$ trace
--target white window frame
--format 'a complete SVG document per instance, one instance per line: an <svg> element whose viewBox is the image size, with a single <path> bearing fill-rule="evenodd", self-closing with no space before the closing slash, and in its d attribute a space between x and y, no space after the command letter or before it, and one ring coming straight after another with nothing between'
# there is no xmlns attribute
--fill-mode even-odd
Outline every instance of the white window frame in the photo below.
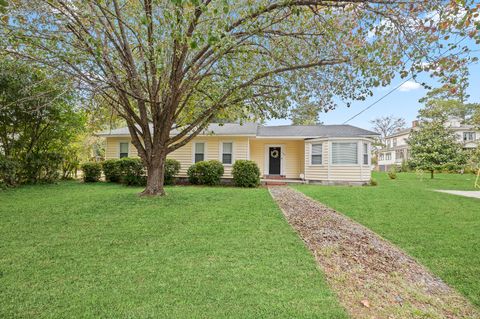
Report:
<svg viewBox="0 0 480 319"><path fill-rule="evenodd" d="M476 140L476 132L472 131L465 131L467 132L463 132L463 141L466 142L471 142ZM471 136L473 138L471 139L466 139L467 135Z"/></svg>
<svg viewBox="0 0 480 319"><path fill-rule="evenodd" d="M127 144L127 157L131 156L130 155L130 142L125 140L121 141L119 141L118 144L118 158L121 158L121 144Z"/></svg>
<svg viewBox="0 0 480 319"><path fill-rule="evenodd" d="M313 142L311 143L310 144L310 148L309 161L309 165L312 166L324 166L324 143L322 142ZM320 164L313 164L312 158L313 154L313 145L321 145L321 149L322 151L321 156L322 159Z"/></svg>
<svg viewBox="0 0 480 319"><path fill-rule="evenodd" d="M192 163L194 164L196 163L195 160L196 144L204 144L204 157L203 161L206 161L207 159L207 150L208 150L207 146L207 142L203 141L196 141L192 143Z"/></svg>
<svg viewBox="0 0 480 319"><path fill-rule="evenodd" d="M235 160L235 143L232 141L227 140L223 141L220 141L219 144L219 161L225 166L231 166L234 164ZM231 156L231 163L223 163L223 149L224 143L231 143L232 147Z"/></svg>
<svg viewBox="0 0 480 319"><path fill-rule="evenodd" d="M362 165L370 165L371 161L370 146L371 145L367 142L363 141L364 142L361 142L362 153L361 157L361 161ZM367 163L365 163L364 158L365 160L365 155L367 155ZM366 144L366 153L364 153L364 148Z"/></svg>
<svg viewBox="0 0 480 319"><path fill-rule="evenodd" d="M335 166L361 166L361 163L359 158L359 154L361 154L361 152L359 152L359 141L357 140L333 140L335 141L330 141L329 146L329 161L330 165ZM356 163L346 164L334 164L333 161L333 145L334 143L345 144L356 144L357 150Z"/></svg>

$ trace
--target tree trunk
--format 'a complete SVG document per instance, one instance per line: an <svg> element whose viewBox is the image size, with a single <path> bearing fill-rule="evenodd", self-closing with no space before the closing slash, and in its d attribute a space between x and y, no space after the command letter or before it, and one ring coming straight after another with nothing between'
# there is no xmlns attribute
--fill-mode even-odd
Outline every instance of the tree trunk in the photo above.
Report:
<svg viewBox="0 0 480 319"><path fill-rule="evenodd" d="M139 195L146 196L165 196L164 185L164 166L166 158L166 152L160 152L157 150L152 151L159 154L153 154L150 157L151 160L147 164L147 184L145 190Z"/></svg>
<svg viewBox="0 0 480 319"><path fill-rule="evenodd" d="M431 179L435 178L434 177L434 170L429 171L431 172Z"/></svg>

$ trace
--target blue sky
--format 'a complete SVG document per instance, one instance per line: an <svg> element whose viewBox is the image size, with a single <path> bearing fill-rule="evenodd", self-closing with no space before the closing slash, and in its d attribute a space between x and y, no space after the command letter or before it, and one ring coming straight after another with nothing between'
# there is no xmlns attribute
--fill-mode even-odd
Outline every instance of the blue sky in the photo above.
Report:
<svg viewBox="0 0 480 319"><path fill-rule="evenodd" d="M423 106L417 101L424 96L427 92L422 86L411 83L394 92L365 112L348 123L357 126L367 129L371 128L370 120L382 116L391 115L404 118L409 126L416 117L418 110ZM340 104L338 108L327 113L320 113L320 119L325 124L341 124L354 115L387 93L405 80L398 77L387 87L375 89L373 97L361 102L353 102L350 108ZM470 83L468 91L470 95L470 102L476 102L480 103L480 63L470 65ZM417 77L418 83L423 81L435 87L438 86L435 80L431 79L428 73L424 72ZM267 121L267 125L275 125L290 124L290 121L285 119ZM472 50L478 49L478 45L475 49L472 45Z"/></svg>

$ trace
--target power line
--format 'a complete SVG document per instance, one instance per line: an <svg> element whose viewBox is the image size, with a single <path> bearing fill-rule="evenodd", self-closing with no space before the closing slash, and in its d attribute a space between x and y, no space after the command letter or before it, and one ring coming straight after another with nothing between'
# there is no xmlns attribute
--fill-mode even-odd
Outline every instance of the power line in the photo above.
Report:
<svg viewBox="0 0 480 319"><path fill-rule="evenodd" d="M398 89L404 84L415 77L418 73L418 72L408 78L400 84L375 101L353 116L344 121L343 124L345 124L357 117L387 97ZM437 60L450 51L453 48L450 48L439 55L436 60ZM458 45L468 37L469 36L465 36L456 43L455 42L454 48ZM409 59L407 61L411 59L409 57Z"/></svg>

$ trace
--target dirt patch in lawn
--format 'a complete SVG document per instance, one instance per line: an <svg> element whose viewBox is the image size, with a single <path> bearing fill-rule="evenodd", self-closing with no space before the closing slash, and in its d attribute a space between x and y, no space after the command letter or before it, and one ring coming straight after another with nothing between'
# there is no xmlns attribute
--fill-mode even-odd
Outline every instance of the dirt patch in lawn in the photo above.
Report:
<svg viewBox="0 0 480 319"><path fill-rule="evenodd" d="M279 205L288 221L299 234L313 254L323 270L332 289L336 291L341 302L353 318L480 318L480 312L461 295L432 274L424 267L404 252L365 227L310 198L288 187L271 187L270 192Z"/></svg>

